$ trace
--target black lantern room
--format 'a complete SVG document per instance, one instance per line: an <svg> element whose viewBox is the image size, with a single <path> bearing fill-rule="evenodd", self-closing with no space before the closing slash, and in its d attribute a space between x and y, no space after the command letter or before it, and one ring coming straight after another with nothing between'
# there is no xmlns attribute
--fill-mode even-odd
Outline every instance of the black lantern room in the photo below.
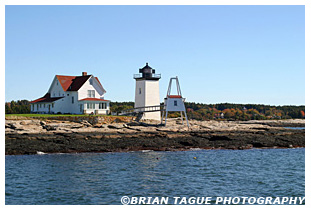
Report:
<svg viewBox="0 0 311 210"><path fill-rule="evenodd" d="M134 74L134 79L138 79L155 80L159 80L161 78L161 74L155 74L155 69L151 68L148 64L147 62L146 64L143 68L139 69L139 74Z"/></svg>

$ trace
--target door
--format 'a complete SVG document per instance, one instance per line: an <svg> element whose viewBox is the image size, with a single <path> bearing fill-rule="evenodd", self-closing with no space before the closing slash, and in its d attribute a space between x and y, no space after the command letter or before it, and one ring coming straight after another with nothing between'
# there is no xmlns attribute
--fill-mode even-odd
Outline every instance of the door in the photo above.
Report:
<svg viewBox="0 0 311 210"><path fill-rule="evenodd" d="M80 104L80 112L83 113L83 104Z"/></svg>

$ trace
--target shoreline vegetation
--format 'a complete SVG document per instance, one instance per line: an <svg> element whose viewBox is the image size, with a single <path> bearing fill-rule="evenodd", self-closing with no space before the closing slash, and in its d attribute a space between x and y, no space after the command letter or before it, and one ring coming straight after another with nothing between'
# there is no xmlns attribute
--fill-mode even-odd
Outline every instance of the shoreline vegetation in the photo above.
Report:
<svg viewBox="0 0 311 210"><path fill-rule="evenodd" d="M228 103L212 104L208 104L189 102L185 102L187 113L189 119L200 120L238 120L242 121L253 120L293 119L305 119L305 105L297 106L290 105L278 106L258 104L238 104ZM25 114L30 113L30 104L28 100L18 100L18 101L5 102L5 114ZM123 110L130 109L134 107L134 102L110 102L110 109L111 113L117 113ZM168 117L175 118L180 117L180 113L177 112L173 113L169 113Z"/></svg>
<svg viewBox="0 0 311 210"><path fill-rule="evenodd" d="M6 115L5 128L5 155L12 155L38 154L51 153L69 153L92 152L121 152L146 150L163 151L173 151L199 149L227 149L240 150L256 148L293 148L305 146L305 129L291 129L287 127L305 127L305 119L267 120L232 121L222 120L211 120L201 121L193 119L189 121L190 128L182 124L180 119L173 118L169 119L166 126L160 125L155 121L147 121L137 122L133 121L133 117L115 116L68 116L62 115L58 116L38 115L33 116L29 115Z"/></svg>

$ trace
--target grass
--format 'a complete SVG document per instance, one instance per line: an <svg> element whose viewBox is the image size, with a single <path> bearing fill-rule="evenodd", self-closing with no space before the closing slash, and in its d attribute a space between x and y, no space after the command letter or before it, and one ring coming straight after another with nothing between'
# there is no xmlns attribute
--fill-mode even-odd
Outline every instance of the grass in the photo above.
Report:
<svg viewBox="0 0 311 210"><path fill-rule="evenodd" d="M58 117L86 117L91 116L98 117L96 116L107 117L111 117L109 116L117 117L121 117L123 116L107 115L91 115L75 114L5 114L6 119L7 118L14 117L30 117L28 118L37 117L43 118Z"/></svg>
<svg viewBox="0 0 311 210"><path fill-rule="evenodd" d="M63 114L65 115L61 114L5 114L5 117L17 116L18 117L51 117L66 116L87 116L85 115L75 115L65 114L67 115Z"/></svg>

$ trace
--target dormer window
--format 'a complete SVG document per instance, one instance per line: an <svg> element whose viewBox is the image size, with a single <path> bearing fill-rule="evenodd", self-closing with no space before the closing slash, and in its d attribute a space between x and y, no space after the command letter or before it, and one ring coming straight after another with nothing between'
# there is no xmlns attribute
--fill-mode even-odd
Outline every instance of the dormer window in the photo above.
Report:
<svg viewBox="0 0 311 210"><path fill-rule="evenodd" d="M88 90L88 98L95 98L95 90Z"/></svg>

